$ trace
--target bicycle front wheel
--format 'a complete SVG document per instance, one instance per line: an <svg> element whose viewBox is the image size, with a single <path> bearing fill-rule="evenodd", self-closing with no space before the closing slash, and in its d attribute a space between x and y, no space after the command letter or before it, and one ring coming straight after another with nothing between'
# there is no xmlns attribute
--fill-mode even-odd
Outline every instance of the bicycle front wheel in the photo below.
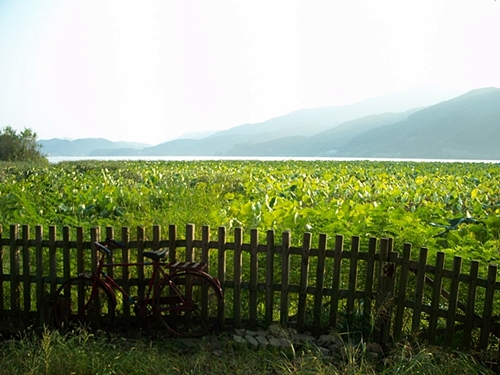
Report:
<svg viewBox="0 0 500 375"><path fill-rule="evenodd" d="M77 328L83 328L95 332L100 330L105 331L111 327L114 319L116 304L114 296L112 293L100 279L94 276L93 277L79 276L66 281L58 290L54 303L54 319L57 326L62 329L67 330L71 330Z"/></svg>
<svg viewBox="0 0 500 375"><path fill-rule="evenodd" d="M155 310L159 313L161 320L167 329L176 336L193 337L201 336L212 333L215 328L219 323L223 312L223 296L220 288L210 276L203 274L187 272L181 272L171 276L170 280L165 279L159 287L157 295L155 299Z"/></svg>

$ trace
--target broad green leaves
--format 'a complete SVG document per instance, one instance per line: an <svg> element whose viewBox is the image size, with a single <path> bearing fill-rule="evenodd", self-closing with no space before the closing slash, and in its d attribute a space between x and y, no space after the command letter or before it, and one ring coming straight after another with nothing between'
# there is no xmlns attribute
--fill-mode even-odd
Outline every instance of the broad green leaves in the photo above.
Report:
<svg viewBox="0 0 500 375"><path fill-rule="evenodd" d="M265 162L255 161L143 162L103 162L89 161L53 165L44 167L0 167L0 224L7 225L12 223L81 226L110 225L115 227L158 224L162 225L195 223L198 227L202 225L235 227L258 228L263 236L266 230L291 230L295 239L300 239L303 232L351 235L382 237L394 237L397 246L410 241L416 250L422 245L434 249L447 249L467 258L485 254L488 259L497 259L500 240L500 166L496 164L469 163L353 162L320 161L312 162L288 161Z"/></svg>

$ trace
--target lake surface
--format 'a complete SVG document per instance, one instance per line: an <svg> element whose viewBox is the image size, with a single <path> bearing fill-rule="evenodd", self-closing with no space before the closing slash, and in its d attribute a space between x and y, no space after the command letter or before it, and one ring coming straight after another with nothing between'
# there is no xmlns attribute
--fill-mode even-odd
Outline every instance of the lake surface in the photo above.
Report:
<svg viewBox="0 0 500 375"><path fill-rule="evenodd" d="M104 156L51 156L47 158L50 163L58 163L64 161L80 161L87 160L110 161L201 161L205 160L224 161L238 161L247 160L270 161L284 161L288 160L305 161L358 161L362 160L373 161L391 161L414 162L433 162L456 163L500 163L500 160L464 160L442 159L414 159L376 158L322 157L257 157L205 156L118 156L114 157Z"/></svg>

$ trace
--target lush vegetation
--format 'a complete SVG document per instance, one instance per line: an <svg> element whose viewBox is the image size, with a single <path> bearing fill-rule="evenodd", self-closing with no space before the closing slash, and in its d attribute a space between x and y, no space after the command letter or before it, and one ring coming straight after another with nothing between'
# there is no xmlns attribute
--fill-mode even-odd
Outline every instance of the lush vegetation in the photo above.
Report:
<svg viewBox="0 0 500 375"><path fill-rule="evenodd" d="M453 163L375 162L362 161L344 162L321 161L313 162L288 161L280 162L240 161L158 162L106 162L89 161L42 166L4 165L0 170L0 223L5 226L13 223L70 226L143 226L176 224L182 227L187 223L210 226L215 230L218 226L252 228L259 228L264 236L266 230L292 230L294 240L300 240L302 232L336 234L381 237L394 237L397 249L405 242L411 242L416 249L423 246L486 262L499 260L500 214L500 198L498 194L500 166L496 164Z"/></svg>
<svg viewBox="0 0 500 375"><path fill-rule="evenodd" d="M30 129L24 129L23 131L19 132L9 126L8 126L0 130L0 161L42 163L47 163L47 160L40 151L41 147L37 142L37 134Z"/></svg>
<svg viewBox="0 0 500 375"><path fill-rule="evenodd" d="M210 374L327 374L337 375L374 374L448 374L452 375L465 374L493 374L491 370L481 365L470 355L435 348L401 343L385 356L376 358L370 355L364 344L346 344L339 357L325 356L313 348L299 348L287 351L255 350L234 347L229 340L222 339L217 346L203 340L186 347L181 341L171 340L152 340L146 337L135 339L120 337L110 337L94 336L84 332L77 335L62 336L57 332L44 331L40 337L29 335L0 343L0 373L12 375L105 374Z"/></svg>
<svg viewBox="0 0 500 375"><path fill-rule="evenodd" d="M219 226L260 229L263 237L267 229L291 230L295 241L300 241L302 232L337 234L382 237L389 236L395 239L396 249L401 249L402 242L411 242L415 249L425 245L433 252L440 250L485 262L499 261L500 200L498 193L500 166L496 164L448 163L291 161L281 162L236 161L164 162L103 162L89 161L37 166L22 164L0 164L0 225L6 226L13 223L50 225L131 227L176 224L181 227L188 223L211 226L214 231ZM418 372L423 373L488 373L467 356L429 347L400 344L382 361L372 361L361 344L349 347L342 362L333 364L315 352L287 353L237 351L229 344L216 353L201 350L187 352L169 344L141 341L133 342L120 338L109 341L84 335L65 337L47 331L41 338L27 338L1 343L2 361L0 367L9 373L32 374L83 373L141 373L171 369L175 373L205 373L220 369L220 373L255 373L370 373Z"/></svg>

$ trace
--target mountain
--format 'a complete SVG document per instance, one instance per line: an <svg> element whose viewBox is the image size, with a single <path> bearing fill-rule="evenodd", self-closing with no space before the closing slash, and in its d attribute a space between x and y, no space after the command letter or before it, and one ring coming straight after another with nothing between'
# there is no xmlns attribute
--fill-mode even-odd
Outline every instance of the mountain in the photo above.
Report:
<svg viewBox="0 0 500 375"><path fill-rule="evenodd" d="M375 128L358 135L342 146L339 150L338 156L368 157L415 158L450 159L500 159L500 89L491 87L471 91L454 99L443 102L421 110L411 115L405 120L393 124Z"/></svg>
<svg viewBox="0 0 500 375"><path fill-rule="evenodd" d="M141 143L129 142L115 142L100 138L89 138L73 140L70 140L54 138L55 139L43 140L37 141L42 147L41 152L49 156L86 156L92 155L94 156L103 155L110 156L106 154L111 150L125 149L134 150L140 150L151 145Z"/></svg>
<svg viewBox="0 0 500 375"><path fill-rule="evenodd" d="M407 118L410 114L415 113L418 109L414 109L401 113L387 113L362 117L362 118L346 122L310 137L299 136L285 137L271 141L255 143L248 142L234 145L225 155L252 156L335 156L337 149L344 145L356 136L370 129L385 125L392 124Z"/></svg>
<svg viewBox="0 0 500 375"><path fill-rule="evenodd" d="M422 106L410 106L412 102L405 95L376 98L341 107L326 107L300 110L256 124L245 124L200 138L183 137L154 146L148 146L123 142L112 142L102 139L85 139L73 141L57 140L39 141L44 147L41 151L52 155L146 156L314 156L410 158L453 159L500 159L500 89L492 87L474 90L454 98Z"/></svg>
<svg viewBox="0 0 500 375"><path fill-rule="evenodd" d="M382 114L389 112L396 113L404 112L417 107L424 107L452 97L449 92L421 90L410 90L368 99L361 102L343 106L333 106L299 110L259 123L245 124L221 131L202 139L177 139L143 150L141 154L149 156L208 156L241 155L261 155L260 150L274 146L267 144L256 146L261 143L275 142L284 145L271 155L279 155L288 156L303 153L291 148L300 144L300 137L309 137L333 128L346 122L355 120L369 115ZM288 146L285 137L299 137L288 139L293 143ZM240 149L243 144L249 151ZM281 154L283 149L286 154Z"/></svg>

